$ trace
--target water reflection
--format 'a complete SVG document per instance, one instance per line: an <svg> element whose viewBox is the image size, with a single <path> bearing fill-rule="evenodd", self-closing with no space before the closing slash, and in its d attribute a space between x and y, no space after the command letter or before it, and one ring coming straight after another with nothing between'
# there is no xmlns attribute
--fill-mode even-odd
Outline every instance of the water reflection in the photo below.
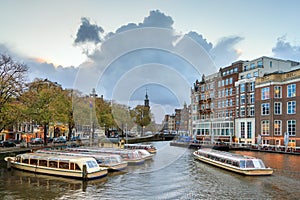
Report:
<svg viewBox="0 0 300 200"><path fill-rule="evenodd" d="M146 161L144 165L132 166L128 166L127 171L113 173L104 179L86 182L85 183L78 180L60 178L23 172L15 170L8 171L3 167L0 172L0 194L8 199L102 199L197 199L299 199L300 195L300 156L254 152L248 152L244 151L236 152L241 154L254 156L262 159L266 165L274 168L274 172L272 176L256 177L244 176L220 169L201 162L195 161L191 155L192 150L177 147L169 146L167 142L158 142L153 145L158 146L158 151L152 160Z"/></svg>
<svg viewBox="0 0 300 200"><path fill-rule="evenodd" d="M9 195L15 199L56 199L63 195L64 196L71 196L78 193L86 192L87 188L93 185L99 185L103 184L107 181L107 177L97 180L88 181L88 182L80 180L64 178L60 177L50 176L40 174L36 174L17 170L10 170L2 169L3 174L2 179L1 193L4 192Z"/></svg>

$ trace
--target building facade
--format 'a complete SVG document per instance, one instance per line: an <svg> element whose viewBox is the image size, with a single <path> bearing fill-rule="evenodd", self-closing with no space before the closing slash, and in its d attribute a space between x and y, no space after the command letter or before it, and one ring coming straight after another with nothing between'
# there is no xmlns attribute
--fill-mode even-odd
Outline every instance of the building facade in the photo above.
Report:
<svg viewBox="0 0 300 200"><path fill-rule="evenodd" d="M270 74L256 79L256 89L255 94L257 98L255 108L256 111L255 118L256 125L255 130L257 134L256 137L261 136L261 141L257 140L258 144L260 141L262 145L269 145L284 146L284 136L286 132L289 136L288 145L293 147L300 146L300 81L300 69L288 72L279 72Z"/></svg>
<svg viewBox="0 0 300 200"><path fill-rule="evenodd" d="M261 78L268 76L269 73L287 74L292 70L297 68L299 62L277 59L264 56L250 61L238 61L229 66L219 70L219 72L206 76L202 77L201 81L196 81L191 91L191 131L196 139L201 140L208 140L212 142L220 141L242 143L253 144L257 142L257 134L263 132L263 144L282 144L282 138L276 141L263 131L267 127L280 127L285 126L287 130L292 130L291 137L294 135L294 127L297 127L296 116L295 119L290 119L294 114L289 114L288 121L280 122L280 119L266 121L268 117L275 117L264 113L261 117L261 112L268 112L265 110L275 109L293 109L296 105L297 99L274 104L270 102L268 103L263 102L263 110L260 104L261 93L260 88L267 83L261 84ZM298 144L296 139L291 139L290 143L294 145ZM300 89L297 85L288 87ZM258 79L259 86L255 87ZM279 135L279 128L275 129ZM286 90L291 90L285 85ZM269 92L275 90L270 88ZM264 99L264 101L269 101L269 99ZM281 75L285 77L290 75ZM285 84L285 81L279 84ZM297 81L296 77L293 81ZM264 121L262 125L261 119ZM279 79L284 81L284 78Z"/></svg>
<svg viewBox="0 0 300 200"><path fill-rule="evenodd" d="M266 74L274 72L282 72L291 71L292 67L300 63L292 61L288 61L264 56L253 60L243 62L242 70L239 74L239 80L235 84L236 90L236 104L235 131L235 142L242 143L255 144L255 123L256 125L255 115L256 111L255 106L256 99L255 96L255 81L257 77L262 77Z"/></svg>

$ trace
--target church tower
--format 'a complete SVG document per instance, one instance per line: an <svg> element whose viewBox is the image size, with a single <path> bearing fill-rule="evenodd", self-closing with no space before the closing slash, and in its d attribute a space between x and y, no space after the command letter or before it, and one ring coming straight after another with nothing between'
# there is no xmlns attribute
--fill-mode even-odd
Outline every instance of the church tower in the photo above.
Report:
<svg viewBox="0 0 300 200"><path fill-rule="evenodd" d="M147 90L146 88L146 93L144 102L144 106L150 108L149 104L148 93L147 95Z"/></svg>

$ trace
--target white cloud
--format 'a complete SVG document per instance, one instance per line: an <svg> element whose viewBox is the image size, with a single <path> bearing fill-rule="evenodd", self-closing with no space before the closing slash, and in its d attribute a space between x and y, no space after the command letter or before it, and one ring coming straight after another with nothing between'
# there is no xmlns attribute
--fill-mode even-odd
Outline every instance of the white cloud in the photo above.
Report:
<svg viewBox="0 0 300 200"><path fill-rule="evenodd" d="M239 55L233 47L243 39L237 36L224 38L215 45L208 41L203 35L192 31L183 35L177 34L173 27L173 18L156 9L155 11L150 11L148 16L140 23L129 23L120 27L115 33L110 32L104 35L104 30L98 25L90 23L89 19L83 17L74 42L77 47L82 47L88 56L88 60L78 67L55 67L53 64L37 62L31 59L27 59L31 80L36 77L43 78L58 82L65 87L74 87L89 95L90 91L95 87L99 95L103 94L105 99L120 98L125 95L128 100L144 100L144 95L137 97L135 92L145 88L147 86L151 95L149 98L155 104L163 105L168 111L171 106L173 108L182 106L184 102L189 103L190 89L196 79L200 79L202 74L210 74L218 70L219 67L229 64L237 59ZM130 91L130 95L126 94Z"/></svg>
<svg viewBox="0 0 300 200"><path fill-rule="evenodd" d="M289 60L300 61L300 45L293 45L290 43L286 41L286 36L281 36L283 37L279 37L277 40L276 46L273 49L272 47L272 51L274 55L274 57Z"/></svg>

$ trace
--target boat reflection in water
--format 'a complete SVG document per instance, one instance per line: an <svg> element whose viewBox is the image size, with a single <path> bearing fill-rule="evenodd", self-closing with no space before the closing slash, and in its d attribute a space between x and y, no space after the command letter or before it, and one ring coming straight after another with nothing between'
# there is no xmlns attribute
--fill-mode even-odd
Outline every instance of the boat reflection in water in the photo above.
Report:
<svg viewBox="0 0 300 200"><path fill-rule="evenodd" d="M79 193L86 192L86 189L93 186L101 186L107 182L108 178L106 177L99 179L84 181L78 179L74 179L59 177L48 175L40 174L36 174L24 171L16 170L9 171L14 179L10 179L7 183L7 190L11 190L11 195L16 195L14 199L58 199L62 197L58 195L63 195L63 197L74 196L74 194ZM39 192L35 193L33 188L37 188ZM64 191L63 193L59 192L50 192L53 191ZM40 192L44 190L46 192ZM17 193L14 191L18 191Z"/></svg>
<svg viewBox="0 0 300 200"><path fill-rule="evenodd" d="M258 159L253 157L237 154L205 148L204 149L200 149L194 152L193 154L195 158L196 159L201 161L221 168L241 174L246 175L270 175L273 173L273 169L266 167L261 159Z"/></svg>

